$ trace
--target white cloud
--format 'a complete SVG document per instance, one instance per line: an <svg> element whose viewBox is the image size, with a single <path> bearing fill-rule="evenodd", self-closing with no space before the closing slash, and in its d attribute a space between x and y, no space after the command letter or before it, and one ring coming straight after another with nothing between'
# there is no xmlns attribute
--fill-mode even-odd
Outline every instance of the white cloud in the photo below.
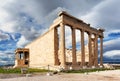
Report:
<svg viewBox="0 0 120 81"><path fill-rule="evenodd" d="M11 32L13 32L14 26L15 25L16 25L15 21L12 21L11 18L11 14L7 12L3 7L2 9L0 5L0 29L4 31Z"/></svg>
<svg viewBox="0 0 120 81"><path fill-rule="evenodd" d="M7 22L3 23L0 25L0 29L5 31L6 32L14 32L15 30L15 28L16 22L12 21L11 22Z"/></svg>
<svg viewBox="0 0 120 81"><path fill-rule="evenodd" d="M1 31L0 32L0 41L3 40L8 40L10 38L9 35Z"/></svg>
<svg viewBox="0 0 120 81"><path fill-rule="evenodd" d="M115 59L119 59L120 57L120 50L110 50L112 51L108 51L103 54L104 56L110 58Z"/></svg>
<svg viewBox="0 0 120 81"><path fill-rule="evenodd" d="M8 51L0 51L0 65L2 65L13 64L14 62L14 52Z"/></svg>
<svg viewBox="0 0 120 81"><path fill-rule="evenodd" d="M106 36L105 37L112 33L119 33L120 31L120 29L116 30L112 30L104 33L107 33L105 34Z"/></svg>
<svg viewBox="0 0 120 81"><path fill-rule="evenodd" d="M92 25L92 26L97 27L102 27L106 29L106 31L112 30L115 29L119 29L120 21L119 17L120 17L119 13L120 15L120 8L119 10L120 4L119 6L120 1L118 0L105 0L103 1L92 9L91 12L90 12L86 15L85 13L85 15L81 17L80 15L80 19L81 18Z"/></svg>
<svg viewBox="0 0 120 81"><path fill-rule="evenodd" d="M26 40L27 39L23 36L21 36L21 37L17 43L17 47L20 48L21 47L25 47L23 46L29 42L30 41Z"/></svg>
<svg viewBox="0 0 120 81"><path fill-rule="evenodd" d="M120 42L120 38L116 39L115 40L113 39L114 40L109 40L103 43L105 47L107 46L111 46L116 44Z"/></svg>
<svg viewBox="0 0 120 81"><path fill-rule="evenodd" d="M114 39L106 41L103 43L104 52L112 50L120 50L120 44L119 46L120 40L120 38L116 38L118 39Z"/></svg>

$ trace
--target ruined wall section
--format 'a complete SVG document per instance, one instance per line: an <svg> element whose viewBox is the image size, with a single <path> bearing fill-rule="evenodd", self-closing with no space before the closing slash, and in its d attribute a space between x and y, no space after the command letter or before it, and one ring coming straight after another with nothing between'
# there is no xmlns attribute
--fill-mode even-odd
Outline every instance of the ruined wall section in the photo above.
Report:
<svg viewBox="0 0 120 81"><path fill-rule="evenodd" d="M54 30L52 29L50 30L43 35L41 36L37 39L26 46L25 48L29 48L30 52L29 50L30 56L30 60L29 58L30 62L29 67L39 67L37 68L41 67L40 68L45 66L46 67L48 65L54 65Z"/></svg>
<svg viewBox="0 0 120 81"><path fill-rule="evenodd" d="M72 62L72 49L66 49L66 62ZM85 62L89 62L89 52L88 45L86 45L85 48ZM81 50L77 50L76 52L77 62L81 62Z"/></svg>

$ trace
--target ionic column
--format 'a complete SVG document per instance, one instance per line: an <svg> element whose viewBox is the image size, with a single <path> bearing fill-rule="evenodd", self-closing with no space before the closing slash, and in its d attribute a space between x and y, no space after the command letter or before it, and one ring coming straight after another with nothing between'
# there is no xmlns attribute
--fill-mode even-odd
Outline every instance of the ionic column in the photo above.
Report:
<svg viewBox="0 0 120 81"><path fill-rule="evenodd" d="M84 41L84 32L85 31L81 30L81 66L85 66L85 54Z"/></svg>
<svg viewBox="0 0 120 81"><path fill-rule="evenodd" d="M23 59L25 59L25 50L23 48Z"/></svg>
<svg viewBox="0 0 120 81"><path fill-rule="evenodd" d="M103 37L100 37L100 64L102 67L103 63Z"/></svg>
<svg viewBox="0 0 120 81"><path fill-rule="evenodd" d="M77 64L76 61L77 61L76 58L76 39L75 35L76 37L75 33L75 29L73 27L72 30L72 65L76 65Z"/></svg>
<svg viewBox="0 0 120 81"><path fill-rule="evenodd" d="M95 62L94 64L97 68L98 64L98 35L95 35Z"/></svg>
<svg viewBox="0 0 120 81"><path fill-rule="evenodd" d="M89 56L89 65L91 68L92 64L92 46L91 42L92 44L91 37L91 33L88 33L88 40L89 38L88 44Z"/></svg>
<svg viewBox="0 0 120 81"><path fill-rule="evenodd" d="M92 66L94 66L95 56L95 41L94 43L95 39L96 38L91 38L91 42L92 46L91 50L92 50L91 56Z"/></svg>
<svg viewBox="0 0 120 81"><path fill-rule="evenodd" d="M20 53L16 52L15 64L15 66L18 66L19 62L18 64L19 57L18 54Z"/></svg>
<svg viewBox="0 0 120 81"><path fill-rule="evenodd" d="M54 51L55 49L54 54L55 56L54 60L55 58L55 63L53 64L58 65L59 65L58 53L59 47L58 48L59 44L58 34L57 31L58 33L57 28L56 26L54 29L54 48L55 46Z"/></svg>
<svg viewBox="0 0 120 81"><path fill-rule="evenodd" d="M18 52L16 52L15 57L16 61L17 60L19 59Z"/></svg>
<svg viewBox="0 0 120 81"><path fill-rule="evenodd" d="M61 58L61 65L64 66L65 66L66 61L65 52L65 25L62 23L60 23L60 46Z"/></svg>

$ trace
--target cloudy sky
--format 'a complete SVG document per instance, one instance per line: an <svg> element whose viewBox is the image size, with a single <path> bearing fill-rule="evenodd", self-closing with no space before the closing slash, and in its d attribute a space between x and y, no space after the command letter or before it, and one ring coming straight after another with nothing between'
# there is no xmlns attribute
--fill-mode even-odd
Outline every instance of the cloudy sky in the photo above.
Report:
<svg viewBox="0 0 120 81"><path fill-rule="evenodd" d="M115 59L120 59L120 4L119 6L120 0L0 0L0 64L5 64L14 63L14 50L19 47L24 47L25 45L33 40L48 30L49 27L53 20L57 17L57 13L62 10L66 11L76 17L83 20L84 21L91 24L91 26L95 27L96 28L104 28L105 30L104 36L105 34L104 43L104 57Z"/></svg>

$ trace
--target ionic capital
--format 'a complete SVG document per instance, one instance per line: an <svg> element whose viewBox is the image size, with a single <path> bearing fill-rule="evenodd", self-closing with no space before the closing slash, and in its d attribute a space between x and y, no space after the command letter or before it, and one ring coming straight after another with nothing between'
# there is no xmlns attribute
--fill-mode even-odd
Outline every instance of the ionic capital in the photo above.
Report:
<svg viewBox="0 0 120 81"><path fill-rule="evenodd" d="M64 27L65 25L66 24L62 22L61 21L60 26Z"/></svg>

